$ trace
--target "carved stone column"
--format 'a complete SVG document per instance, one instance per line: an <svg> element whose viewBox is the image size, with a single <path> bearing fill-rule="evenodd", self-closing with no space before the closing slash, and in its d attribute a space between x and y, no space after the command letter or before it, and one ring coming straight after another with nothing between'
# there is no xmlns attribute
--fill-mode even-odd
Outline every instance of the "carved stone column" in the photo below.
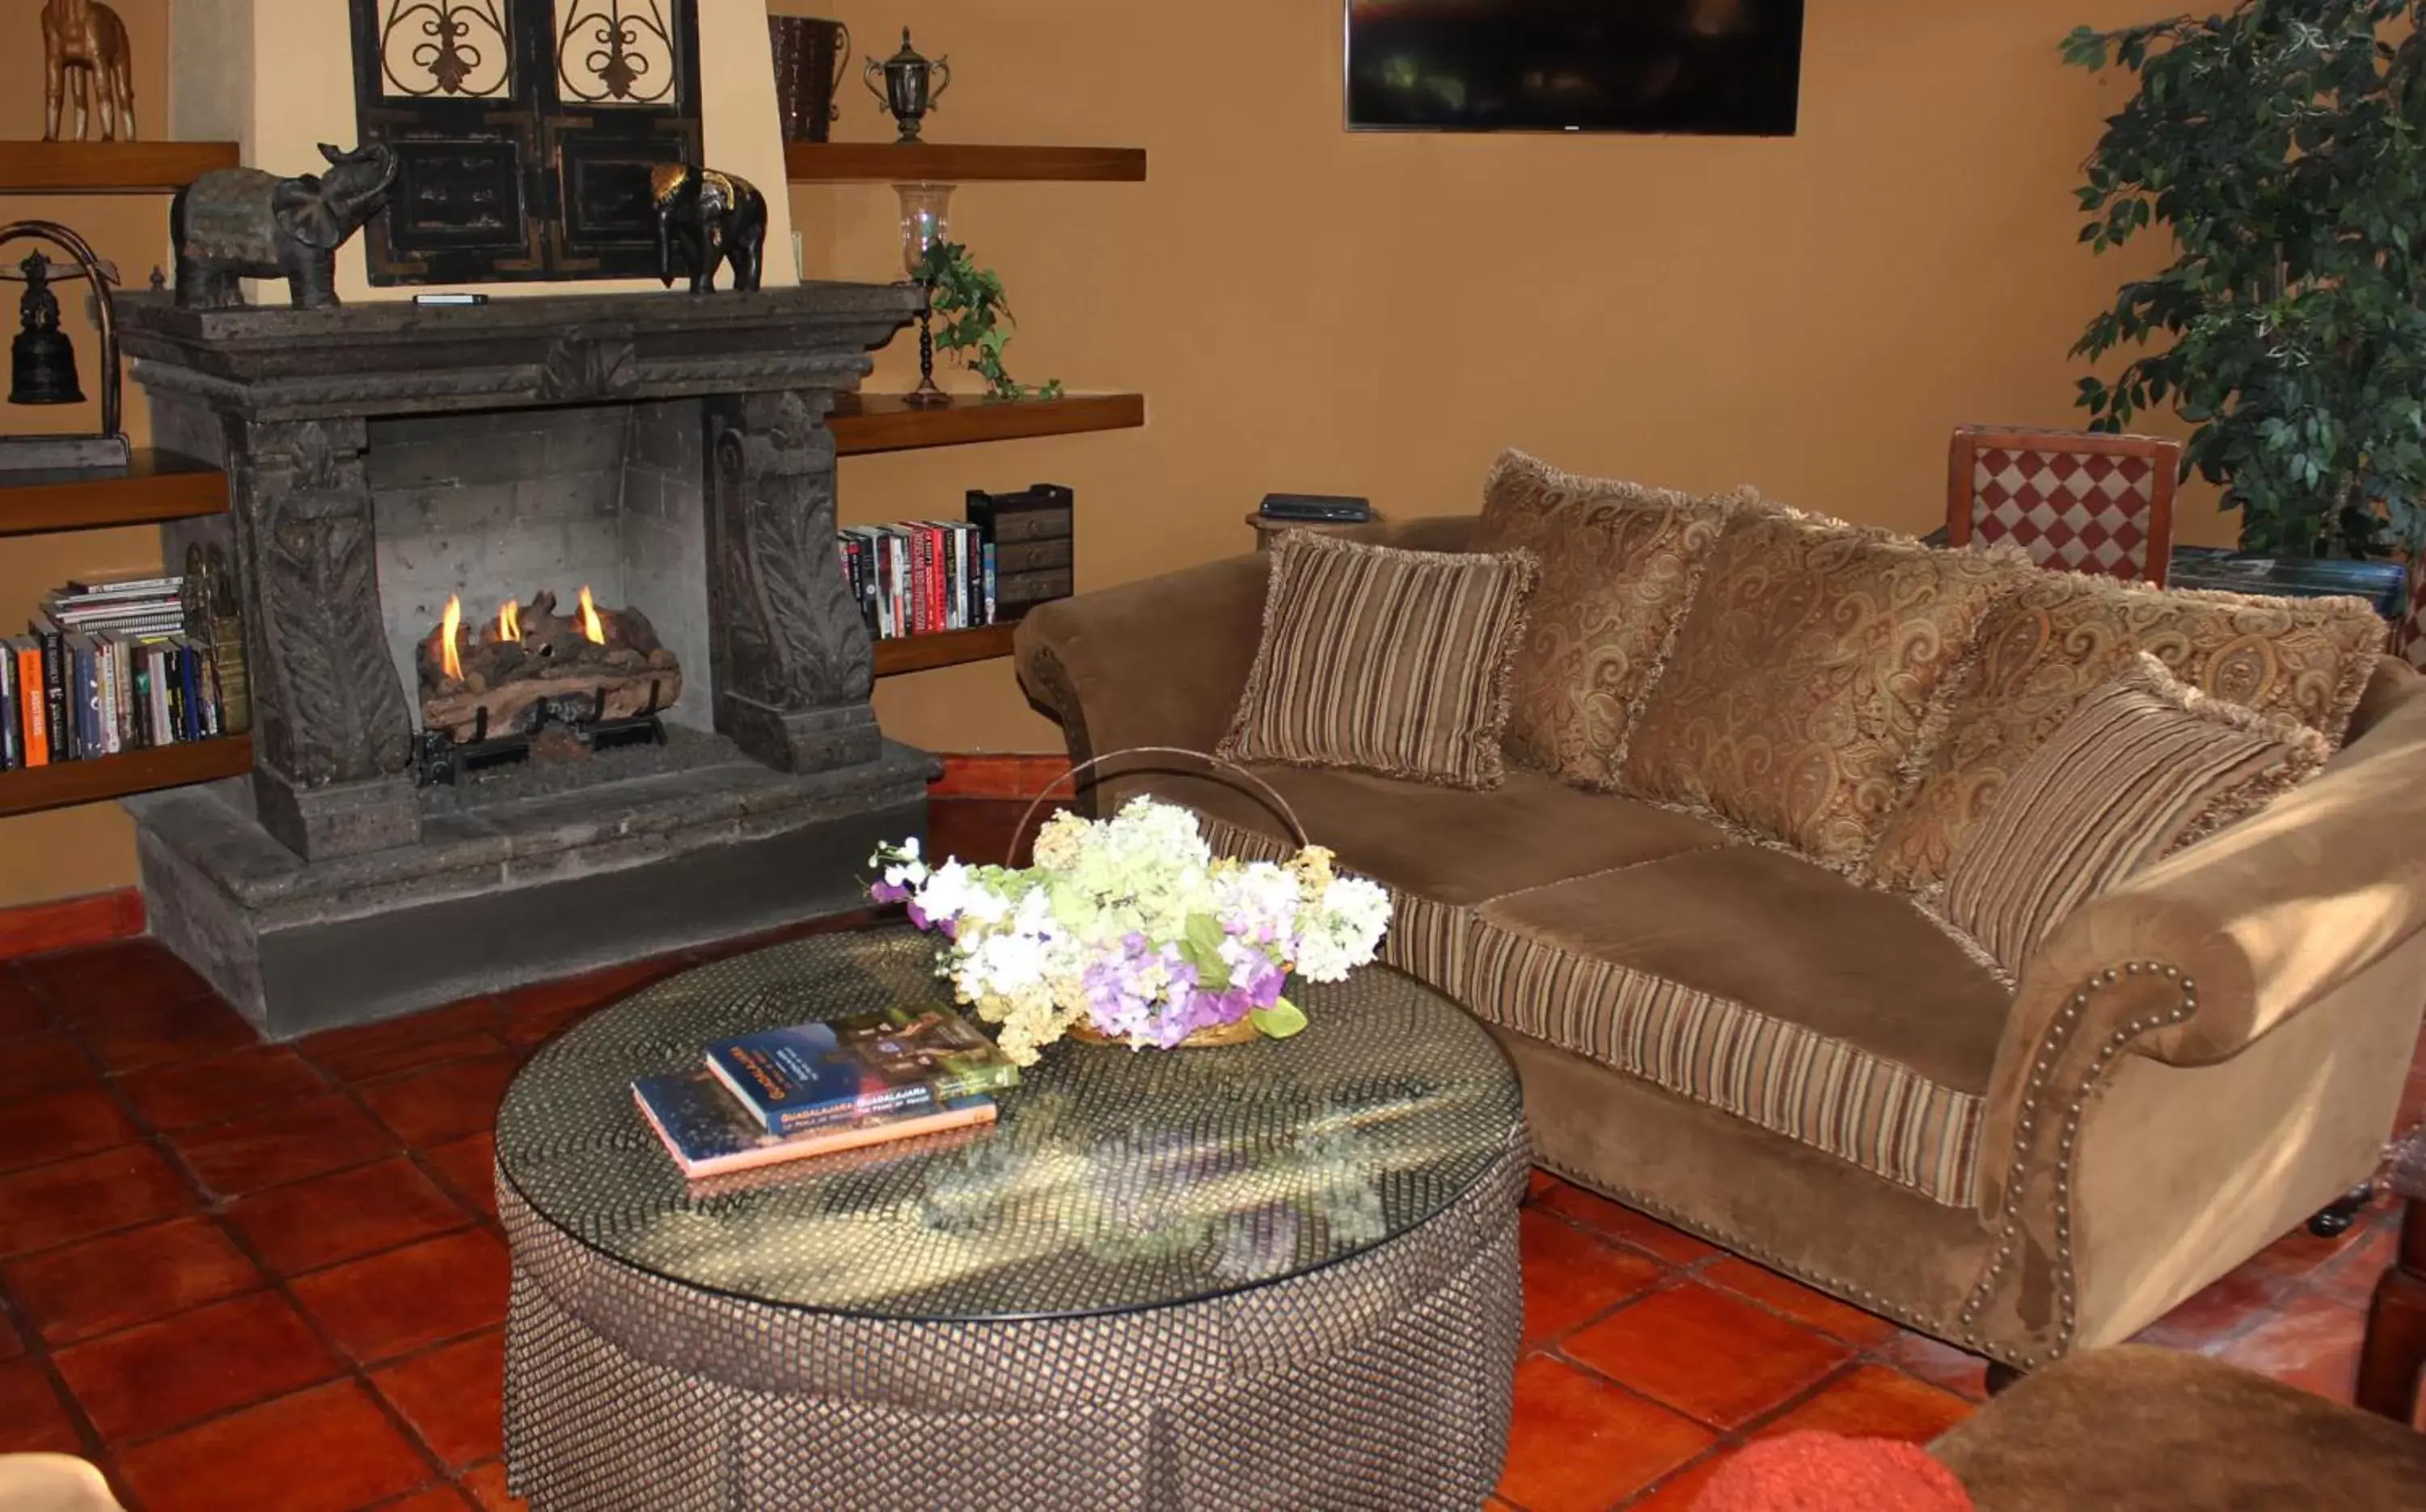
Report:
<svg viewBox="0 0 2426 1512"><path fill-rule="evenodd" d="M872 687L871 647L858 608L844 585L834 537L834 446L820 419L833 401L829 390L793 390L712 398L706 408L711 483L707 523L715 726L756 759L781 770L805 774L876 760L881 744L869 700Z"/></svg>
<svg viewBox="0 0 2426 1512"><path fill-rule="evenodd" d="M260 822L274 837L308 861L376 850L417 842L421 828L409 771L411 725L402 689L384 646L375 570L373 512L364 466L365 425L361 418L266 421L227 421L235 538L247 603L247 652L255 709L255 792Z"/></svg>

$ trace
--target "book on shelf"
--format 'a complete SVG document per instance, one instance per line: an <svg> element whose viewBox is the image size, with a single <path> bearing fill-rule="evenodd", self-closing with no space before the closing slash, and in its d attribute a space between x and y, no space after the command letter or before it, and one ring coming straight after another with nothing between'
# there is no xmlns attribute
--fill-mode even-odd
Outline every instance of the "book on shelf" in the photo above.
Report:
<svg viewBox="0 0 2426 1512"><path fill-rule="evenodd" d="M242 667L219 665L232 655L240 663L240 640L213 633L222 627L204 618L201 635L186 595L187 576L155 574L138 577L74 579L44 598L24 635L0 643L0 771L93 759L234 733L249 728L249 709L237 710L227 697L231 682L242 692Z"/></svg>
<svg viewBox="0 0 2426 1512"><path fill-rule="evenodd" d="M984 587L987 548L978 528L966 522L915 521L881 525L850 527L837 531L837 549L844 579L872 636L893 638L976 628L992 622Z"/></svg>
<svg viewBox="0 0 2426 1512"><path fill-rule="evenodd" d="M1015 495L969 491L962 521L916 521L846 528L836 533L841 571L872 636L881 639L946 633L1008 622L1037 603L1069 596L1075 587L1073 540L1074 495L1067 487L1039 483Z"/></svg>
<svg viewBox="0 0 2426 1512"><path fill-rule="evenodd" d="M931 1111L970 1096L984 1095L1017 1084L1017 1070L990 1039L960 1015L939 1008L894 1008L863 1012L717 1041L704 1048L705 1066L740 1105L772 1134L784 1135L852 1126L868 1120Z"/></svg>
<svg viewBox="0 0 2426 1512"><path fill-rule="evenodd" d="M704 1069L640 1079L633 1084L634 1100L685 1177L696 1180L994 1122L998 1109L991 1097L978 1094L901 1115L877 1118L791 1136L775 1135L752 1113L740 1105L714 1074Z"/></svg>

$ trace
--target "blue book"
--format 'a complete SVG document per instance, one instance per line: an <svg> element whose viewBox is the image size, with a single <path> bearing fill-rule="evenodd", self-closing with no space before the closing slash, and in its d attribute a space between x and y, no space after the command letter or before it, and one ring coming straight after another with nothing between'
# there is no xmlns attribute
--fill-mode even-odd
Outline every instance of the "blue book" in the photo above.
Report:
<svg viewBox="0 0 2426 1512"><path fill-rule="evenodd" d="M99 689L97 666L92 648L79 637L70 645L73 676L73 697L76 753L79 759L91 759L104 754L99 732Z"/></svg>
<svg viewBox="0 0 2426 1512"><path fill-rule="evenodd" d="M185 695L181 712L184 724L182 738L191 741L204 738L198 653L190 645L181 644L175 653L178 665L177 673Z"/></svg>
<svg viewBox="0 0 2426 1512"><path fill-rule="evenodd" d="M978 1094L897 1117L881 1117L786 1137L768 1132L754 1114L739 1106L711 1071L702 1070L643 1078L632 1084L636 1103L686 1177L696 1179L995 1121L997 1110L992 1098Z"/></svg>
<svg viewBox="0 0 2426 1512"><path fill-rule="evenodd" d="M738 1037L705 1046L706 1068L768 1131L780 1135L848 1126L866 1119L930 1111L961 1098L991 1092L1016 1085L1017 1070L990 1039L959 1015L938 1008L896 1008L854 1014Z"/></svg>

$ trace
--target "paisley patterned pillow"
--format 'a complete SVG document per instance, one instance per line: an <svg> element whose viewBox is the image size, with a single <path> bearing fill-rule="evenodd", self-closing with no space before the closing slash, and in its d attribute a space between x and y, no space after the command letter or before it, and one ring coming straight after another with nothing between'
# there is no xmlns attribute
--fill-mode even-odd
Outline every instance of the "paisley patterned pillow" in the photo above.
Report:
<svg viewBox="0 0 2426 1512"><path fill-rule="evenodd" d="M1566 475L1518 450L1504 453L1491 473L1471 550L1485 553L1529 549L1543 565L1514 670L1505 749L1518 764L1553 773L1570 783L1592 789L1613 789L1636 710L1656 677L1730 507L1753 493L1705 497L1627 482Z"/></svg>
<svg viewBox="0 0 2426 1512"><path fill-rule="evenodd" d="M2387 627L2366 601L2354 598L2289 599L2186 590L2160 591L2103 577L2041 571L1988 618L1976 661L1951 693L1946 739L1937 745L1912 795L1890 819L1869 865L1869 879L1882 886L1926 894L1944 880L1949 859L1992 807L1998 790L2090 693L2123 674L2142 652L2153 653L2174 677L2209 698L2265 714L2289 715L2337 745L2371 676Z"/></svg>
<svg viewBox="0 0 2426 1512"><path fill-rule="evenodd" d="M1859 868L1902 792L1931 728L1933 697L1971 647L1990 609L2016 587L2025 570L2002 555L1934 550L1906 537L1766 507L1736 513L1720 535L1662 678L1651 691L1634 731L1622 772L1627 792L1712 812L1842 872Z"/></svg>

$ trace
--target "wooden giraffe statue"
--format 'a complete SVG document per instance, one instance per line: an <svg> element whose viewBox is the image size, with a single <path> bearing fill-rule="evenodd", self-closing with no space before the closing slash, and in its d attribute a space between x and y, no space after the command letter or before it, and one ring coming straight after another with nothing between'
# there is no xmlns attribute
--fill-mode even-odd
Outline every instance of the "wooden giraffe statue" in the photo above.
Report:
<svg viewBox="0 0 2426 1512"><path fill-rule="evenodd" d="M45 140L58 140L72 92L75 113L74 140L89 139L96 115L104 140L135 139L137 135L129 42L125 27L114 9L94 0L44 0L40 17L46 65Z"/></svg>

